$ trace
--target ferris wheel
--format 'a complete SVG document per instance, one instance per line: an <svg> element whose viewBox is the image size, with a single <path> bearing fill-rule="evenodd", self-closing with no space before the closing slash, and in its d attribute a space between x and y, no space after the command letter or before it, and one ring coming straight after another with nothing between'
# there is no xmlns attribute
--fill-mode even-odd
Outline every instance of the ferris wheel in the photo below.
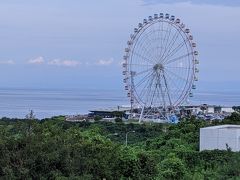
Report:
<svg viewBox="0 0 240 180"><path fill-rule="evenodd" d="M198 54L195 43L189 29L177 18L168 14L160 13L143 20L143 23L139 23L137 28L134 28L134 33L130 35L130 39L127 42L127 48L125 48L125 52L123 66L123 70L125 89L130 100L132 109L137 108L142 112L134 114L141 120L152 118L166 118L167 120L169 114L174 113L174 110L185 102L189 97L193 97L192 89L196 89L195 81L198 81L197 73L200 72L196 65L200 63L197 58Z"/></svg>

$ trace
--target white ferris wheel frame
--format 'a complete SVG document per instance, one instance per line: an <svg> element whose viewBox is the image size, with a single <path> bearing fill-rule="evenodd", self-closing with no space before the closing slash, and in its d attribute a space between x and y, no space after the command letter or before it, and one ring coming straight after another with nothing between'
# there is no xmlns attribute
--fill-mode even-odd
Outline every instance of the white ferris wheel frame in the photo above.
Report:
<svg viewBox="0 0 240 180"><path fill-rule="evenodd" d="M171 16L168 14L159 13L161 14L154 14L155 17L149 16L148 20L144 18L143 23L139 23L139 27L134 29L134 34L131 34L130 39L127 43L127 48L125 48L125 52L123 66L123 72L124 78L123 80L125 84L125 90L127 90L127 94L130 99L131 107L138 106L142 107L142 111L141 116L145 107L160 108L160 104L162 105L161 109L168 109L173 110L184 103L188 98L193 96L192 89L196 89L195 81L198 81L197 74L199 70L196 65L200 62L197 60L198 52L196 49L196 44L193 40L193 36L190 34L190 30L182 23L180 23L180 19L175 19L175 16ZM162 85L159 85L159 87L164 85L165 89L165 93L161 98L157 101L163 101L158 104L147 104L146 99L143 99L142 94L138 92L135 82L136 76L142 73L146 73L144 71L140 72L133 71L134 64L133 63L137 58L134 59L134 54L138 45L139 40L144 34L147 30L152 28L156 23L162 23L162 28L164 23L168 25L168 27L175 29L175 38L181 37L184 41L176 47L170 47L173 39L171 39L170 43L167 41L164 48L164 55L162 51L161 54L160 63L157 62L156 64L146 65L149 69L154 75L144 76L144 78L148 79L148 85L154 82L163 81ZM187 80L184 89L178 90L179 95L173 98L173 94L170 94L168 87L168 81L171 79L169 74L167 78L166 71L173 76L178 77L172 70L172 73L165 64L170 61L170 63L184 58L188 56L189 63ZM167 58L170 54L175 51L179 51L183 46L186 46L185 51L186 49L187 54L168 60ZM162 29L161 32L166 31L164 41L165 43L167 32L169 39L170 34L167 30ZM151 57L145 58L150 61L154 61ZM166 95L168 99L168 102L165 102L164 97ZM163 48L163 43L161 46L161 52ZM167 55L164 57L166 51L167 51ZM172 83L176 85L174 81L173 79ZM139 54L138 56L143 59ZM163 39L161 36L161 42ZM152 94L152 100L154 98ZM150 45L152 44L150 40ZM153 31L148 32L152 33ZM163 91L160 92L163 94ZM171 30L167 29L171 32ZM157 83L156 88L157 90ZM148 97L145 98L149 99Z"/></svg>

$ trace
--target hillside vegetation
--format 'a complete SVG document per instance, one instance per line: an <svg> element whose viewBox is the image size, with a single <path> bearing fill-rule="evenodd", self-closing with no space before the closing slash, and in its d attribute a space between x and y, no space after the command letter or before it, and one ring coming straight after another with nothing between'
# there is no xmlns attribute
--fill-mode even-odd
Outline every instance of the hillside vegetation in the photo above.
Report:
<svg viewBox="0 0 240 180"><path fill-rule="evenodd" d="M178 125L162 124L125 124L121 122L116 123L104 122L83 122L73 123L64 121L64 117L54 117L50 119L38 120L26 120L2 118L0 121L0 179L73 179L81 179L85 180L92 179L179 179L240 179L240 153L232 152L230 148L225 151L216 150L199 152L199 129L202 127L221 124L240 124L240 115L234 112L230 117L220 122L216 121L210 122L201 121L194 118L182 120ZM126 133L132 131L136 131L128 134L128 146L125 145L125 137Z"/></svg>

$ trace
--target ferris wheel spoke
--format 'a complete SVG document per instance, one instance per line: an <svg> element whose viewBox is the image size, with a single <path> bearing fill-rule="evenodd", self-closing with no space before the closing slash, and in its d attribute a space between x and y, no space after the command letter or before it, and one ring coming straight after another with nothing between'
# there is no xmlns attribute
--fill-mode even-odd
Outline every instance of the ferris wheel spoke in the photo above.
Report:
<svg viewBox="0 0 240 180"><path fill-rule="evenodd" d="M176 31L169 44L167 48L168 49L167 53L165 50L165 52L161 58L162 58L162 61L164 61L166 56L171 52L173 47L174 47L174 45L179 37L180 32L177 30Z"/></svg>
<svg viewBox="0 0 240 180"><path fill-rule="evenodd" d="M147 99L146 102L150 102L151 101L151 97L152 87L155 77L155 75L153 75L153 76L150 83L148 87ZM151 107L151 104L150 105Z"/></svg>
<svg viewBox="0 0 240 180"><path fill-rule="evenodd" d="M150 67L148 66L153 66L153 64L129 64L132 66L145 66Z"/></svg>
<svg viewBox="0 0 240 180"><path fill-rule="evenodd" d="M163 42L162 37L163 39L162 35L163 37L162 33L163 35L162 31L163 32L163 21L159 21L162 22L161 24L160 22L161 28L161 34L160 32L161 36L160 41L161 42L161 46L159 47L161 47L158 55L160 57L162 53L163 50L162 45L163 47ZM160 30L160 25L159 28Z"/></svg>
<svg viewBox="0 0 240 180"><path fill-rule="evenodd" d="M152 59L154 59L151 53L149 51L152 49L147 49L145 46L139 46L142 47L144 51L143 51L146 55ZM150 60L151 59L147 58L148 59ZM153 61L153 60L150 61L154 62ZM139 52L138 54L140 55ZM139 44L141 45L141 43ZM149 44L148 42L147 44ZM145 57L144 55L143 57Z"/></svg>
<svg viewBox="0 0 240 180"><path fill-rule="evenodd" d="M152 34L154 35L153 41L154 47L152 51L152 55L155 62L157 62L157 55L160 50L161 47L158 46L159 36L159 30L157 30L156 33Z"/></svg>
<svg viewBox="0 0 240 180"><path fill-rule="evenodd" d="M182 43L181 46L179 46L169 53L169 54L164 57L162 61L163 61L163 64L168 63L169 59L179 52L182 48L183 46L184 48L185 43Z"/></svg>
<svg viewBox="0 0 240 180"><path fill-rule="evenodd" d="M153 27L152 25L153 29L154 30L148 31L150 32L146 34L148 42L152 42L153 42L153 38L152 40L151 35L155 33L154 25ZM153 46L150 46L150 50L152 47ZM150 36L149 37L149 35L150 35ZM148 44L149 44L150 43L148 43Z"/></svg>
<svg viewBox="0 0 240 180"><path fill-rule="evenodd" d="M165 63L168 64L175 62L184 58L187 57L193 53L188 53L179 57L177 57L168 61L168 62Z"/></svg>
<svg viewBox="0 0 240 180"><path fill-rule="evenodd" d="M169 22L166 30L165 29L166 32L164 38L164 42L163 40L164 44L164 47L166 47L168 40L170 35L171 29L169 30L170 25Z"/></svg>
<svg viewBox="0 0 240 180"><path fill-rule="evenodd" d="M146 99L148 97L144 97L149 93L149 88L151 87L155 77L153 74L152 78L149 78L149 79L142 90L140 94L140 98L141 96L144 100L145 99L145 104L147 104L148 100L149 99Z"/></svg>
<svg viewBox="0 0 240 180"><path fill-rule="evenodd" d="M161 28L161 34L160 32L161 36L159 43L160 44L162 45L158 48L160 48L159 53L157 50L157 53L155 57L156 59L156 63L158 61L158 57L161 57L163 52L163 44L164 44L167 37L167 32L169 31L165 30L164 31L163 23L162 21L161 25L162 23L162 26L158 28ZM166 29L170 28L169 27L169 23L168 26ZM164 32L164 36L163 34Z"/></svg>
<svg viewBox="0 0 240 180"><path fill-rule="evenodd" d="M160 51L162 47L160 46L159 46L161 42L161 38L160 35L162 35L161 26L162 22L161 24L161 20L158 27L157 41L158 40L159 40L157 44L157 51L158 49L160 50L156 52L156 58L155 56L156 60L159 55ZM161 32L161 33L160 34L160 32Z"/></svg>
<svg viewBox="0 0 240 180"><path fill-rule="evenodd" d="M173 106L176 105L176 100L180 98L178 98L181 94L178 92L180 91L175 91L171 93L173 95L171 96L175 98L173 99L174 103Z"/></svg>
<svg viewBox="0 0 240 180"><path fill-rule="evenodd" d="M166 58L170 58L174 55L181 49L182 49L182 48L186 43L185 39L183 42L179 44L176 48L173 49L175 50L173 50L164 57L162 61L164 62L162 63L165 63L169 60Z"/></svg>
<svg viewBox="0 0 240 180"><path fill-rule="evenodd" d="M153 87L154 85L154 81L156 77L156 75L153 75L152 82L151 80L151 85L149 87L149 94L148 101L150 102L149 106L151 107L153 102L154 97L156 90L157 89Z"/></svg>
<svg viewBox="0 0 240 180"><path fill-rule="evenodd" d="M136 52L133 52L133 54L139 57L147 62L150 62L155 63L153 61L146 57Z"/></svg>
<svg viewBox="0 0 240 180"><path fill-rule="evenodd" d="M165 47L164 52L162 52L162 54L160 56L161 58L166 50L166 46L168 42L171 31L171 29L169 30L170 25L168 22L168 24L165 35L163 41L163 45L165 45L161 47ZM166 40L167 38L167 42Z"/></svg>
<svg viewBox="0 0 240 180"><path fill-rule="evenodd" d="M172 32L172 30L171 28L168 32L168 37L166 43L165 41L164 47L165 47L163 52L160 57L160 60L163 58L168 48L169 41L171 32Z"/></svg>
<svg viewBox="0 0 240 180"><path fill-rule="evenodd" d="M172 38L171 42L169 44L168 48L170 48L168 52L168 54L171 50L173 46L174 48L174 44L175 44L177 39L178 39L180 34L179 30L176 30L176 31L173 37Z"/></svg>
<svg viewBox="0 0 240 180"><path fill-rule="evenodd" d="M138 44L138 46L139 46L144 49L144 53L145 51L147 55L153 59L154 59L153 55L151 55L153 54L148 51L152 49L151 43L152 45L152 39L148 36L150 35L154 33L155 33L155 29L153 32L153 30L145 34L142 38L137 40ZM145 47L147 46L148 48ZM142 40L144 41L141 41Z"/></svg>
<svg viewBox="0 0 240 180"><path fill-rule="evenodd" d="M175 99L176 104L181 98L183 93L180 95L179 96L179 92L185 92L186 85L188 81L184 82L185 84L185 86L183 87L178 87L180 86L176 84L174 80L172 80L173 84L175 84L175 85L178 89L173 93L178 95L176 96L180 98ZM173 79L169 76L171 75L165 74L170 78L168 79Z"/></svg>
<svg viewBox="0 0 240 180"><path fill-rule="evenodd" d="M148 78L152 76L152 74L154 73L150 72L148 74L141 79L142 80L138 82L135 86L136 88L140 86L141 84L142 86L142 82L143 84Z"/></svg>
<svg viewBox="0 0 240 180"><path fill-rule="evenodd" d="M186 79L180 76L173 72L168 69L165 70L170 73L179 79L180 79L186 82L189 80L187 79Z"/></svg>
<svg viewBox="0 0 240 180"><path fill-rule="evenodd" d="M169 93L170 91L166 78L164 72L163 73L163 77L165 85L168 98L170 105L171 107L172 105L172 103L171 98Z"/></svg>
<svg viewBox="0 0 240 180"><path fill-rule="evenodd" d="M150 86L149 85L153 78L149 78L144 86L140 92L139 97L143 97L141 98L144 99L144 96L146 92L146 88Z"/></svg>
<svg viewBox="0 0 240 180"><path fill-rule="evenodd" d="M152 68L149 68L149 69L142 71L139 72L132 76L134 76L135 77L148 72L152 70ZM134 72L133 70L132 72Z"/></svg>
<svg viewBox="0 0 240 180"><path fill-rule="evenodd" d="M166 73L166 72L165 70L165 75L169 81L173 84L173 86L177 87L176 88L174 92L179 91L181 91L181 87L180 89L179 84L176 84L176 83L172 77L170 76L172 75L168 75L171 73ZM173 89L173 88L172 87L172 89Z"/></svg>
<svg viewBox="0 0 240 180"><path fill-rule="evenodd" d="M167 68L180 69L185 69L189 70L193 68L187 67L176 67L178 66L174 67L164 65L166 66L163 67Z"/></svg>

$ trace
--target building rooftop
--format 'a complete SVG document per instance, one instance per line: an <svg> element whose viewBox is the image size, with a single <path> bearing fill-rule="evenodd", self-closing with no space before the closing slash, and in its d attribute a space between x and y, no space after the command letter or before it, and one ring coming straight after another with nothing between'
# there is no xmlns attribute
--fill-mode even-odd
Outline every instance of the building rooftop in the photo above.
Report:
<svg viewBox="0 0 240 180"><path fill-rule="evenodd" d="M178 107L189 108L189 107L192 108L190 107L194 108L203 107L201 106L206 105L208 107L215 107L228 108L232 108L232 106L217 105L213 105L205 104L197 105L193 104L191 105L186 105L180 106Z"/></svg>
<svg viewBox="0 0 240 180"><path fill-rule="evenodd" d="M200 129L240 129L240 125L232 125L226 124L228 125L223 125L213 126L202 128Z"/></svg>
<svg viewBox="0 0 240 180"><path fill-rule="evenodd" d="M107 112L122 111L128 111L132 108L126 107L113 107L109 108L101 108L90 110L88 111L93 112Z"/></svg>

